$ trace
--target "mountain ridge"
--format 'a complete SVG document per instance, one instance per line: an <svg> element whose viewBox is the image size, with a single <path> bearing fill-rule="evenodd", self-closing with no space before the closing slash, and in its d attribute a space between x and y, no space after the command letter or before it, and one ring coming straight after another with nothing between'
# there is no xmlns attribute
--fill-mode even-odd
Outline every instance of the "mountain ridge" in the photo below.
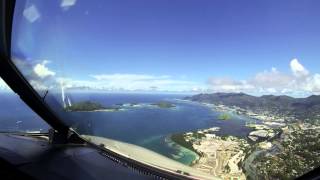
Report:
<svg viewBox="0 0 320 180"><path fill-rule="evenodd" d="M191 96L185 97L184 99L198 102L207 103L218 105L233 106L239 107L259 114L263 113L266 114L270 113L278 116L289 117L287 116L293 117L298 120L305 121L313 121L315 120L320 121L320 95L313 95L303 98L296 98L284 95L277 96L275 95L270 95L256 96L250 95L243 93L220 93L203 94L199 94Z"/></svg>

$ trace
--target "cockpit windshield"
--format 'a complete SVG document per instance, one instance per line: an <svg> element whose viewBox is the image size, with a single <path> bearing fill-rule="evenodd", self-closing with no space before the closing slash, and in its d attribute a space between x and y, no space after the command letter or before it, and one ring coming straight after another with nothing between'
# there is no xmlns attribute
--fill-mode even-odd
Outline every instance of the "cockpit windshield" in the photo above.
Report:
<svg viewBox="0 0 320 180"><path fill-rule="evenodd" d="M47 1L27 0L16 2L12 32L11 59L30 84L56 114L69 126L89 141L100 144L120 154L163 169L169 169L187 176L251 179L293 179L304 174L320 165L320 50L319 1L270 0L266 1L170 0L61 0Z"/></svg>

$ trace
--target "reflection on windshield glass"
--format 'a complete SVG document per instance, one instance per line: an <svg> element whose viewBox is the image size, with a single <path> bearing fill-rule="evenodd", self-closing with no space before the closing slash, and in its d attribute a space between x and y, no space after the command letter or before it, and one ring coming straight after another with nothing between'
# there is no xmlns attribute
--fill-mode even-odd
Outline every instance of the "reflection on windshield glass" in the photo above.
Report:
<svg viewBox="0 0 320 180"><path fill-rule="evenodd" d="M170 160L165 162L174 162L170 167L151 159L144 159L137 153L131 154L132 158L164 168L164 166L184 175L195 175L195 171L215 177L248 179L293 179L319 166L320 105L320 68L319 52L316 47L320 47L318 2L267 1L263 2L199 1L170 0L152 1L143 0L97 1L66 0L45 2L29 0L24 3L19 1L15 10L12 43L12 60L34 88L45 101L66 123L89 140L97 144L105 143L105 147L113 148L112 143L119 144L114 150L121 154L129 155L124 147L148 149Z"/></svg>

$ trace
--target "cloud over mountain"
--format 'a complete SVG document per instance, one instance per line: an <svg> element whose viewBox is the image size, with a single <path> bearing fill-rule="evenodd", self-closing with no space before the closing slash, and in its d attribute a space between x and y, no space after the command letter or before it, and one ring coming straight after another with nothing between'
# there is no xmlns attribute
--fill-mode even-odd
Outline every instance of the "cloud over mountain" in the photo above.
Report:
<svg viewBox="0 0 320 180"><path fill-rule="evenodd" d="M309 75L309 71L306 69L304 67L298 60L299 59L293 59L290 63L291 71L292 71L294 76L299 77L305 77Z"/></svg>
<svg viewBox="0 0 320 180"><path fill-rule="evenodd" d="M255 76L245 80L241 80L241 81L223 77L221 78L213 77L209 78L208 83L210 90L216 92L244 92L254 94L283 94L297 96L302 96L310 94L320 94L320 75L316 73L317 74L312 74L296 59L291 59L290 66L291 74L284 73L279 71L274 67L270 70L266 70L262 72L257 73Z"/></svg>

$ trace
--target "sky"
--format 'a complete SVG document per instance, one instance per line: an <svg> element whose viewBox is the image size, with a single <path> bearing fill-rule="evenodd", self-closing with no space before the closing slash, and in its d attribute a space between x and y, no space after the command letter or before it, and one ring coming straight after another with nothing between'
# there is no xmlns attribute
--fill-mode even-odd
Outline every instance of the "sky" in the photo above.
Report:
<svg viewBox="0 0 320 180"><path fill-rule="evenodd" d="M199 93L206 92L243 92L255 95L269 94L299 96L304 96L314 94L320 94L320 26L319 22L320 12L320 2L316 0L281 0L256 1L252 0L131 0L90 0L66 0L45 2L30 0L25 3L17 2L13 29L12 46L12 52L13 60L36 88L45 89L63 86L67 89L89 89L107 91L124 91L189 92Z"/></svg>

